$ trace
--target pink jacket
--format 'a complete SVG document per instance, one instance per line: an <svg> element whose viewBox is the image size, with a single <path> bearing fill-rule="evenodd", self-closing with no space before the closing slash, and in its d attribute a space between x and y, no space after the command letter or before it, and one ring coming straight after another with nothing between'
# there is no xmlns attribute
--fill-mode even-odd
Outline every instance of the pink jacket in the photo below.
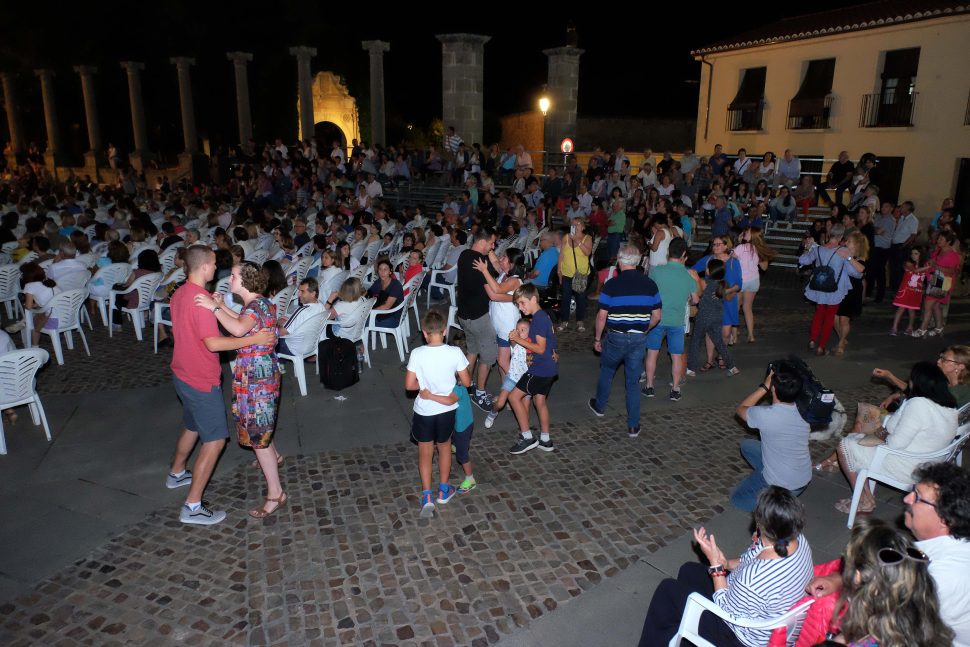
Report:
<svg viewBox="0 0 970 647"><path fill-rule="evenodd" d="M795 647L810 647L824 641L826 634L829 630L833 614L839 595L834 593L823 597L815 599L815 603L810 607L799 632ZM839 573L841 569L841 559L836 559L827 563L816 565L813 572L816 577L830 575ZM786 633L784 627L773 631L767 647L786 647ZM813 598L810 594L795 602L793 608Z"/></svg>

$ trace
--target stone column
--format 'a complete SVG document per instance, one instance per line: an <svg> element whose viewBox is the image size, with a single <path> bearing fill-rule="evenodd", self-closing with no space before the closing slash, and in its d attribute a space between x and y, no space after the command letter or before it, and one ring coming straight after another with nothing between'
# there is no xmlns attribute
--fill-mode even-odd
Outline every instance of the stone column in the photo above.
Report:
<svg viewBox="0 0 970 647"><path fill-rule="evenodd" d="M544 121L544 147L548 154L547 166L551 164L557 164L564 159L559 153L562 139L566 137L576 138L579 74L579 62L584 50L569 46L543 50L548 59L548 67L547 88L551 102L550 111Z"/></svg>
<svg viewBox="0 0 970 647"><path fill-rule="evenodd" d="M130 164L136 169L141 171L144 167L144 163L149 154L147 133L140 77L140 71L144 69L144 63L128 61L120 63L121 68L126 71L128 80L130 106L132 121L134 150L129 156Z"/></svg>
<svg viewBox="0 0 970 647"><path fill-rule="evenodd" d="M289 53L297 58L298 80L299 140L311 139L314 134L314 116L313 112L311 60L317 53L317 49L303 46L289 48Z"/></svg>
<svg viewBox="0 0 970 647"><path fill-rule="evenodd" d="M227 59L233 62L236 90L236 97L240 146L244 152L250 154L254 151L249 150L249 142L253 135L247 71L247 63L253 60L252 53L238 52L227 52Z"/></svg>
<svg viewBox="0 0 970 647"><path fill-rule="evenodd" d="M3 72L0 76L3 88L5 108L7 116L8 127L10 134L11 147L13 155L7 159L11 166L16 166L15 158L18 154L23 153L25 149L24 140L19 113L17 109L15 90L15 78L14 74L7 72Z"/></svg>
<svg viewBox="0 0 970 647"><path fill-rule="evenodd" d="M490 40L489 36L459 33L438 35L436 37L442 44L442 77L443 111L442 115L445 127L454 126L458 135L469 145L476 142L482 143L483 131L483 81L484 45Z"/></svg>
<svg viewBox="0 0 970 647"><path fill-rule="evenodd" d="M75 71L80 75L85 111L89 143L89 150L85 155L87 166L96 166L96 160L101 156L102 142L100 127L98 117L93 75L98 71L95 66L74 66Z"/></svg>
<svg viewBox="0 0 970 647"><path fill-rule="evenodd" d="M198 141L195 120L192 89L191 84L190 67L195 64L195 59L186 57L172 57L170 63L176 65L179 86L181 115L183 128L184 154L192 154L198 152Z"/></svg>
<svg viewBox="0 0 970 647"><path fill-rule="evenodd" d="M44 154L48 168L53 172L61 152L55 101L55 93L53 83L54 72L49 69L38 69L33 72L40 80L48 141L46 150Z"/></svg>
<svg viewBox="0 0 970 647"><path fill-rule="evenodd" d="M389 43L377 40L362 41L362 49L369 52L370 72L371 145L377 143L387 146L386 130L383 57L385 52L389 51L390 47Z"/></svg>

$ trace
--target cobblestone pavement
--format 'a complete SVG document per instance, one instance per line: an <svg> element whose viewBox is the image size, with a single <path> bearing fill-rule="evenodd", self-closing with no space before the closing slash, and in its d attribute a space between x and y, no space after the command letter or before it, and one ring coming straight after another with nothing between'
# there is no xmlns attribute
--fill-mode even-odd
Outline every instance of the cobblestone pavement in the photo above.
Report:
<svg viewBox="0 0 970 647"><path fill-rule="evenodd" d="M440 508L435 520L418 519L414 447L410 443L288 458L282 476L290 504L265 522L251 519L244 512L260 503L262 477L248 465L209 487L208 496L215 506L230 509L228 521L211 528L183 526L172 509L161 509L21 598L0 607L0 643L12 647L32 645L324 645L345 644L423 646L487 645L574 598L723 510L729 490L748 470L736 452L719 452L712 462L710 448L737 445L738 428L709 421L730 421L731 407L695 407L654 414L639 440L626 439L621 416L585 419L553 425L554 454L535 451L516 458L505 453L513 435L511 414L503 413L494 430L478 432L472 445L479 488ZM871 399L878 388L866 388L847 395L846 400ZM832 442L812 448L817 458L831 450Z"/></svg>

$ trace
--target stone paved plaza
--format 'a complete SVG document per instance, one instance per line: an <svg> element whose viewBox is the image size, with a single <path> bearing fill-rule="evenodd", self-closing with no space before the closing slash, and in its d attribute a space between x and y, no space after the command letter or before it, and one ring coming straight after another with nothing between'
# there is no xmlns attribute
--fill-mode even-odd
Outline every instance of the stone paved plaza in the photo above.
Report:
<svg viewBox="0 0 970 647"><path fill-rule="evenodd" d="M418 519L414 446L406 441L410 402L403 395L403 374L394 350L374 352L376 364L339 404L310 375L310 397L301 398L286 374L278 438L287 459L281 474L290 503L275 516L260 522L244 514L262 499L262 476L239 447L229 446L205 498L230 512L225 523L209 528L181 525L176 510L184 491L167 492L161 485L181 415L168 383L168 353L152 354L150 341L136 342L128 329L111 342L100 328L88 337L95 355L69 350L65 367L45 367L38 384L50 413L55 443L48 449L26 414L7 431L10 455L0 458L4 497L53 504L43 516L22 503L0 511L0 540L12 546L0 560L0 576L9 579L0 599L0 645L437 645L542 644L532 626L555 621L586 641L559 644L621 645L608 635L587 636L596 591L684 538L690 527L724 518L728 491L748 471L736 449L744 431L731 419L735 404L755 386L766 362L800 346L809 315L784 280L764 290L758 302L760 343L735 346L742 375L732 379L708 372L686 387L683 401L643 400L644 433L635 441L625 437L621 374L615 384L606 418L595 418L584 408L598 369L587 340L574 331L562 335L562 378L552 392L554 453L506 454L514 434L511 413L502 413L492 430L484 430L479 411L471 454L480 487L446 505L433 520ZM887 391L864 378L877 362L899 371L916 359L934 357L940 344L891 339L884 334L887 308L862 319L846 357L813 361L813 366L851 411L857 400L873 401ZM809 534L816 547L845 540L844 521L827 499L816 509L806 496L806 506L833 529ZM947 343L968 336L962 306L954 306ZM844 484L840 476L808 490L825 493ZM117 502L126 514L99 514L99 506ZM666 393L667 363L661 362L657 393ZM831 441L812 445L816 459L832 449ZM59 517L83 514L84 523L59 525ZM136 408L134 415L118 415L112 406ZM643 615L623 619L637 632ZM616 626L617 636L630 634L630 627ZM140 441L113 439L143 433Z"/></svg>

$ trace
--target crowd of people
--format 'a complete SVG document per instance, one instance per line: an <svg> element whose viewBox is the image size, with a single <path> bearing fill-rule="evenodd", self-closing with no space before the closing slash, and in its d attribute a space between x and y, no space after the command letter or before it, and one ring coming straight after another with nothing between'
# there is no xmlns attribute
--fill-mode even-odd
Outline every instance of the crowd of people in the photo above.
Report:
<svg viewBox="0 0 970 647"><path fill-rule="evenodd" d="M887 288L898 308L891 333L897 334L904 313L913 337L940 335L962 266L958 216L948 202L929 226L925 255L912 203L879 203L877 158L869 153L854 165L844 152L824 176L806 175L793 151L751 159L743 148L732 161L718 145L711 156L644 153L635 166L622 148L609 155L597 149L584 169L571 157L564 166L537 177L527 151L466 145L452 129L426 152L355 144L349 155L337 144L324 156L312 140L293 147L268 142L257 159L239 160L225 181L205 185L161 179L153 186L130 170L111 188L78 177L56 184L31 164L10 170L0 185L0 243L9 262L18 263L25 307L35 309L33 345L51 322L43 309L60 291L82 288L89 294L90 317L112 292L119 292L109 326L124 326L123 310L145 306L135 286L152 279L155 299L168 303L160 343L174 345L171 370L185 420L165 485L189 490L179 516L184 523L212 525L227 517L201 499L229 434L218 353L233 352L231 414L240 446L252 449L265 481L265 500L248 514L267 518L288 502L279 469L285 460L274 444L281 383L280 357L311 356L319 339L306 333L321 319L336 319L325 335L359 343L372 309L381 329L395 329L409 313L401 305L423 289L438 303L421 317L422 344L407 356L404 388L414 395L411 438L417 446L421 517L476 488L471 452L475 404L490 429L508 404L518 433L508 452L553 451L549 399L559 375L557 335L571 329L589 336L600 367L591 413L604 416L616 370L624 366L628 436L641 434L641 397L655 397L658 360L665 347L671 359L669 400L680 401L682 385L700 372L718 369L730 378L740 373L731 347L738 343L742 315L747 343L757 343L754 303L765 271L777 254L764 240L771 223L792 222L818 203L833 202L831 218L813 220L799 257L807 280L804 297L815 304L808 348L824 356L833 330L840 339L833 353L845 353L851 326L867 302L883 302ZM815 579L800 496L820 470L841 470L852 487L880 444L916 453L945 447L957 434L957 409L970 401L970 347L951 344L934 363L918 363L905 382L879 368L873 372L900 392L871 410L860 405L857 426L830 458L813 467L808 449L809 426L795 405L805 383L800 366L778 361L735 413L761 440L745 440L739 449L753 471L731 492L731 504L754 515L758 531L741 559L729 560L702 527L694 535L711 568L688 565L658 589L646 618L641 645L665 645L679 624L687 594L701 592L734 617L767 618L786 612L806 590L818 597L834 596L812 639L838 635L849 644L903 645L968 644L968 595L936 596L955 585L946 564L970 564L966 474L947 465L920 466L901 459L889 467L918 484L906 498L906 521L917 543L875 521L859 524L834 575ZM383 197L384 186L438 177L462 190L430 208L394 209ZM705 615L701 630L718 644L767 645L770 631L744 629ZM447 343L448 313L449 305L464 336L464 350ZM701 223L712 227L704 254L691 254ZM452 451L464 474L457 488L450 483ZM586 330L589 298L597 299L595 325ZM858 511L870 513L876 504L866 489ZM287 288L297 293L289 309L276 298ZM901 582L917 595L895 599ZM116 277L109 268L129 263L131 271ZM200 445L191 471L187 460Z"/></svg>

